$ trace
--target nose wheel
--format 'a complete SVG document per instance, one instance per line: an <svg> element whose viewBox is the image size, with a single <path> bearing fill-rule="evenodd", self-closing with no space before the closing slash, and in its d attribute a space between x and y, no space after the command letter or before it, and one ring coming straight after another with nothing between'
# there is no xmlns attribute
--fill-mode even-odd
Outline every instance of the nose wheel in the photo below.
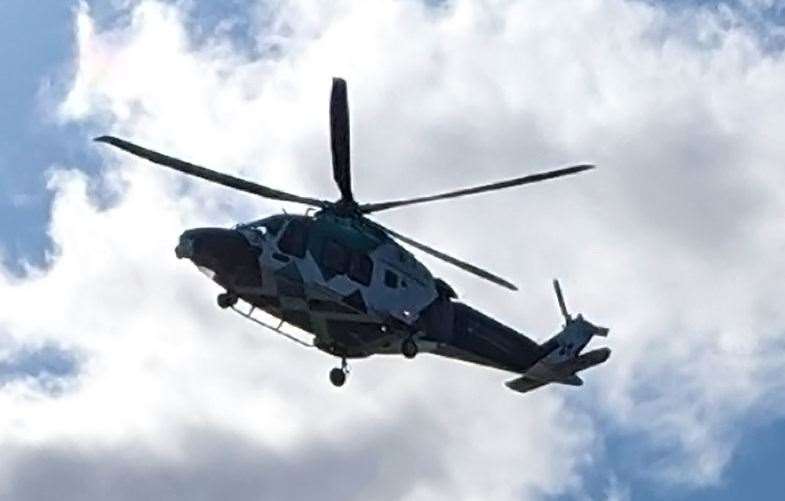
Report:
<svg viewBox="0 0 785 501"><path fill-rule="evenodd" d="M348 365L345 359L342 359L341 367L337 367L332 369L329 374L330 380L333 385L337 387L340 387L344 385L349 371Z"/></svg>
<svg viewBox="0 0 785 501"><path fill-rule="evenodd" d="M401 345L401 351L404 356L408 359L413 359L417 354L419 350L417 345L415 341L410 337L404 340Z"/></svg>
<svg viewBox="0 0 785 501"><path fill-rule="evenodd" d="M229 292L225 292L217 295L217 303L220 308L225 309L233 306L237 303L238 299L237 295Z"/></svg>

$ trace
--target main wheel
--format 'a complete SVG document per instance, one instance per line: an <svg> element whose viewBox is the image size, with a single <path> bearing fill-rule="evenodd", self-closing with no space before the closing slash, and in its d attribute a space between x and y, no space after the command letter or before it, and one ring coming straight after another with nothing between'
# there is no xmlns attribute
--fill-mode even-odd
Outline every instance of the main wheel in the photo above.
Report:
<svg viewBox="0 0 785 501"><path fill-rule="evenodd" d="M218 295L217 298L217 303L220 308L225 309L233 306L237 303L238 299L237 295L232 293L226 292Z"/></svg>
<svg viewBox="0 0 785 501"><path fill-rule="evenodd" d="M333 368L330 372L329 376L332 384L337 387L341 387L345 383L346 379L346 374L344 370L340 368Z"/></svg>
<svg viewBox="0 0 785 501"><path fill-rule="evenodd" d="M402 353L406 358L411 359L417 355L418 351L418 347L415 341L411 338L407 338L402 342L401 349Z"/></svg>

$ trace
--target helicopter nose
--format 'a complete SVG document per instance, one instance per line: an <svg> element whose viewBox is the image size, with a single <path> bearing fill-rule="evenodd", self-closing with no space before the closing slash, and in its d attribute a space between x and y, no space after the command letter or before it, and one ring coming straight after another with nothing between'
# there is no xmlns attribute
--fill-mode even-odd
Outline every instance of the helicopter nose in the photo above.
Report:
<svg viewBox="0 0 785 501"><path fill-rule="evenodd" d="M198 228L185 231L180 237L179 242L175 249L175 253L178 258L187 258L204 271L208 270L215 280L229 288L241 282L245 285L255 285L259 280L260 274L258 260L260 249L251 245L241 233L235 230L222 228Z"/></svg>
<svg viewBox="0 0 785 501"><path fill-rule="evenodd" d="M193 239L188 236L185 232L180 238L178 244L175 249L175 254L178 259L187 258L191 258L193 255Z"/></svg>

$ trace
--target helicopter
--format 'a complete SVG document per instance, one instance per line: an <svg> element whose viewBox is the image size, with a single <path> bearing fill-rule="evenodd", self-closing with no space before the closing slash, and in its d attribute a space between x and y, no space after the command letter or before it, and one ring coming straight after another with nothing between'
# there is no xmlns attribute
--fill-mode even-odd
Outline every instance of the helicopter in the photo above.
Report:
<svg viewBox="0 0 785 501"><path fill-rule="evenodd" d="M420 351L515 373L518 377L505 383L511 390L526 392L549 383L581 385L577 372L606 361L611 351L605 347L581 355L581 351L595 335L606 336L609 329L593 325L580 315L574 318L568 313L558 281L553 282L565 324L560 332L542 344L459 301L452 287L432 274L402 243L510 290L518 290L512 283L490 272L400 234L367 217L373 213L401 207L493 191L575 174L595 167L582 164L428 196L373 203L358 203L351 186L349 116L346 80L333 77L329 108L330 139L334 180L341 196L335 201L295 195L174 158L110 135L95 139L162 166L221 185L272 200L296 203L310 207L304 214L276 214L229 228L208 227L189 229L180 235L175 257L188 260L225 290L217 298L218 307L232 310L299 343L316 348L341 360L328 374L332 384L339 387L345 384L349 370L347 360L382 354L399 354L412 360ZM282 330L285 323L313 336L310 343ZM259 319L252 314L258 309L279 320L277 327ZM240 300L251 307L247 312L237 306Z"/></svg>

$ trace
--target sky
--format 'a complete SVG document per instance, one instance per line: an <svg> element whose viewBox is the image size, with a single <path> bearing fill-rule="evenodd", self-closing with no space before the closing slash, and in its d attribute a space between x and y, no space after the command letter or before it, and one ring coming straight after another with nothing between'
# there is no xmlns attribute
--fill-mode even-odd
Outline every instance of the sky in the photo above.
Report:
<svg viewBox="0 0 785 501"><path fill-rule="evenodd" d="M5 2L0 3L0 54L7 68L0 80L0 342L0 500L237 499L461 499L540 500L779 499L785 487L785 310L785 228L782 224L785 145L785 3L778 0L700 1L586 0L521 1L295 0L210 2L146 0ZM583 388L550 386L522 396L502 386L510 374L429 356L375 357L355 362L347 386L333 389L326 375L336 360L273 337L214 305L218 288L173 255L176 239L185 228L233 223L299 207L258 199L176 175L89 141L104 132L273 187L329 199L338 197L331 180L327 117L330 77L347 78L351 112L354 191L361 203L426 194L582 162L597 163L598 169L574 177L489 195L390 211L378 219L396 230L512 279L522 290L512 294L417 253L464 301L541 341L558 331L560 318L549 280L560 277L570 309L609 329L610 362L587 372Z"/></svg>

